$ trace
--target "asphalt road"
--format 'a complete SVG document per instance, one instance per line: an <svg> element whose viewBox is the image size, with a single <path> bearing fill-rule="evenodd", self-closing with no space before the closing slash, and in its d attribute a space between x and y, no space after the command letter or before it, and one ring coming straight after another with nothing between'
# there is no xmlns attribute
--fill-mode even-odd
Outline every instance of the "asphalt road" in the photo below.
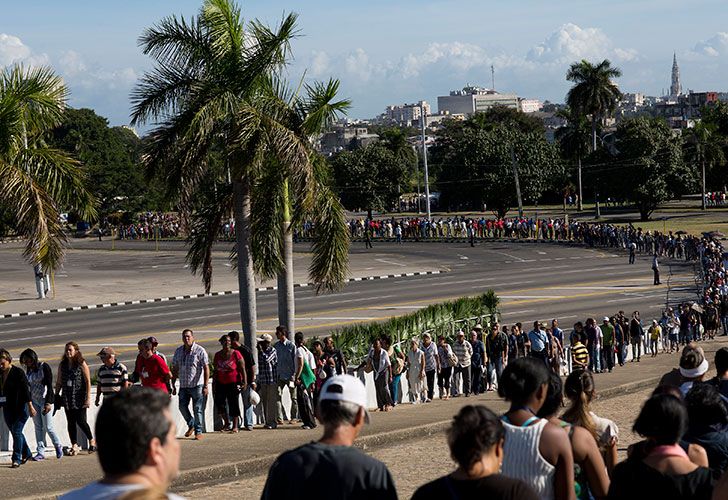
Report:
<svg viewBox="0 0 728 500"><path fill-rule="evenodd" d="M306 288L296 290L297 328L309 335L323 335L346 324L381 319L406 313L432 303L494 289L502 299L502 319L507 323L559 318L564 328L588 316L599 317L621 311L641 310L644 320L659 316L667 297L667 285L653 286L649 258L641 256L635 265L628 265L626 256L622 252L545 244L501 243L487 242L472 248L465 244L377 244L374 252L406 260L411 267L419 261L436 262L447 273L431 276L409 277L351 283L338 293L319 295ZM110 345L121 352L120 359L129 363L135 356L137 339L153 335L160 339L160 351L169 355L179 343L179 334L183 328L193 328L199 342L212 352L217 350L217 338L231 329L240 329L238 295L228 295L158 303L59 313L0 320L0 345L17 357L23 348L33 347L43 359L60 359L64 343L71 340L77 341L93 366L97 360L93 355L103 346ZM681 296L694 299L692 284L693 264L680 263L673 266L671 301ZM277 323L276 291L258 293L258 329L270 332ZM352 251L352 261L367 251L357 245ZM669 266L663 263L663 283L667 282ZM147 279L153 282L155 273L151 269ZM139 282L140 294L144 292L144 282Z"/></svg>

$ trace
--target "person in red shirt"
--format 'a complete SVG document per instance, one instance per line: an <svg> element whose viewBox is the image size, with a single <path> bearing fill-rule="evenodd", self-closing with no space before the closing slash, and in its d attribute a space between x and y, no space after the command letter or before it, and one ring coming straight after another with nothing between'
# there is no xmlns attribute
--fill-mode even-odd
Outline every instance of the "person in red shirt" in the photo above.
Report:
<svg viewBox="0 0 728 500"><path fill-rule="evenodd" d="M241 353L232 348L231 340L228 335L223 335L219 340L222 349L214 355L213 363L214 367L213 382L213 397L217 411L223 421L223 431L238 432L238 421L240 416L239 397L240 392L245 389L247 381L245 364Z"/></svg>
<svg viewBox="0 0 728 500"><path fill-rule="evenodd" d="M137 362L137 367L142 386L160 390L169 393L167 384L171 378L171 373L167 365L161 357L153 352L153 344L148 340L139 343L140 351L140 355Z"/></svg>

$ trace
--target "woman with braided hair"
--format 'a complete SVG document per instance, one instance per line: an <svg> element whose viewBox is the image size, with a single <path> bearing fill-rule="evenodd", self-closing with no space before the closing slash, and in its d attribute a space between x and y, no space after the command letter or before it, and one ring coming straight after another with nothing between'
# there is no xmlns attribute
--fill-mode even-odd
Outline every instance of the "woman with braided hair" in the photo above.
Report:
<svg viewBox="0 0 728 500"><path fill-rule="evenodd" d="M619 429L613 421L599 416L590 411L590 405L596 394L593 376L588 370L572 372L566 379L564 386L564 392L571 404L562 416L562 420L582 427L592 434L598 445L610 474L617 462L617 446Z"/></svg>

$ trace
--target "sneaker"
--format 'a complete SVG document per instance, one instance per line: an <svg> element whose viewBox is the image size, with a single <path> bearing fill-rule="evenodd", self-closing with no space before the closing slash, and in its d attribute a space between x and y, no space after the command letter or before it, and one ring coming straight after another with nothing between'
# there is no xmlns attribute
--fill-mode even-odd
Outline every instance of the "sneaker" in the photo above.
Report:
<svg viewBox="0 0 728 500"><path fill-rule="evenodd" d="M310 430L311 428L311 427L307 425L303 425L302 428L304 430Z"/></svg>
<svg viewBox="0 0 728 500"><path fill-rule="evenodd" d="M11 468L19 468L21 464L18 462L12 462Z"/></svg>
<svg viewBox="0 0 728 500"><path fill-rule="evenodd" d="M253 431L253 427L251 426L245 426L243 429L246 431Z"/></svg>
<svg viewBox="0 0 728 500"><path fill-rule="evenodd" d="M38 453L31 459L34 461L40 461L44 460L44 456L42 454Z"/></svg>
<svg viewBox="0 0 728 500"><path fill-rule="evenodd" d="M63 457L63 447L59 445L55 447L56 454L56 458L59 459Z"/></svg>
<svg viewBox="0 0 728 500"><path fill-rule="evenodd" d="M192 427L188 427L188 429L185 433L184 435L187 439L188 438L192 436L194 432L194 428Z"/></svg>

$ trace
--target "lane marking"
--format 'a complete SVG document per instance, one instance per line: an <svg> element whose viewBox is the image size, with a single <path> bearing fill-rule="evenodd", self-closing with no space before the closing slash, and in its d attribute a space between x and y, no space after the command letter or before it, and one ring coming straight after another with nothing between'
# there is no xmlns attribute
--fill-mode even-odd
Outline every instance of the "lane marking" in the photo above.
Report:
<svg viewBox="0 0 728 500"><path fill-rule="evenodd" d="M171 315L178 314L185 314L195 312L211 311L212 310L218 309L218 307L207 307L209 308L190 309L182 311L175 311L160 313L156 313L137 316L143 318L155 317Z"/></svg>
<svg viewBox="0 0 728 500"><path fill-rule="evenodd" d="M397 262L382 258L378 258L373 260L376 260L374 261L383 262L382 263L394 265L402 267L407 267L407 264L402 264L404 263Z"/></svg>
<svg viewBox="0 0 728 500"><path fill-rule="evenodd" d="M112 311L108 311L108 314L119 314L140 312L144 312L158 309L162 309L175 308L181 307L185 304L168 304L153 306L139 308L119 310Z"/></svg>

